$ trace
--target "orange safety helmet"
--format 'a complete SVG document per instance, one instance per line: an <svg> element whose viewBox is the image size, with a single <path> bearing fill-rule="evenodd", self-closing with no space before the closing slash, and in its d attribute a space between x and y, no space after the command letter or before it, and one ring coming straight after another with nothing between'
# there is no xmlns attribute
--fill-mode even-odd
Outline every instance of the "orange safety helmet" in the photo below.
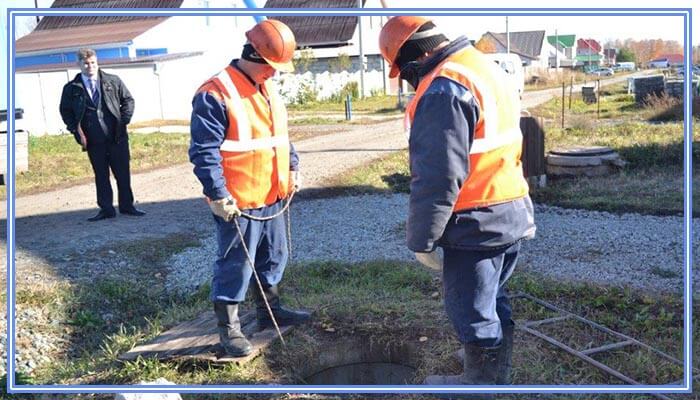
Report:
<svg viewBox="0 0 700 400"><path fill-rule="evenodd" d="M389 19L382 29L379 36L379 46L382 55L390 65L390 70L389 77L393 78L399 75L400 72L399 67L395 62L398 57L400 49L411 36L418 31L418 29L431 20L418 16L399 16Z"/></svg>
<svg viewBox="0 0 700 400"><path fill-rule="evenodd" d="M257 24L250 30L245 33L248 41L259 55L271 66L277 70L283 72L291 72L295 70L292 61L296 45L296 41L293 33L287 25L277 20L266 19Z"/></svg>

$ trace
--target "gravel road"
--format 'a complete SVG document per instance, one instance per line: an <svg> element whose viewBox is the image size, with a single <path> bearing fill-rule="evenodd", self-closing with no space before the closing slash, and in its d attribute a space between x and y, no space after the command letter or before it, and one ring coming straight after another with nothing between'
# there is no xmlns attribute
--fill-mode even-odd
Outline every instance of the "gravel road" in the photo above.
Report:
<svg viewBox="0 0 700 400"><path fill-rule="evenodd" d="M616 215L609 213L562 209L557 207L536 206L537 239L524 242L520 264L521 269L566 281L598 283L602 285L625 286L650 291L681 293L683 285L683 217L658 217L633 214ZM299 201L292 208L293 261L299 263L321 260L332 260L352 263L380 259L413 261L413 254L406 249L404 224L407 206L407 194L371 195ZM189 291L210 279L212 259L215 249L215 240L211 238L203 241L202 248L192 248L170 259L169 286L176 290ZM700 272L696 270L693 274L695 293L699 292ZM698 243L700 232L696 229L691 239L693 243Z"/></svg>

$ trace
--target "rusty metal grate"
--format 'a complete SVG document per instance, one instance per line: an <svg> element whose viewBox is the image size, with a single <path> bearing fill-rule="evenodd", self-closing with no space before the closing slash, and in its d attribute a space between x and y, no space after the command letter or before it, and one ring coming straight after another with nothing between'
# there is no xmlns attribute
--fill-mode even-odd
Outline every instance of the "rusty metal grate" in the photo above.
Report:
<svg viewBox="0 0 700 400"><path fill-rule="evenodd" d="M608 374L629 384L642 385L642 383L603 363L592 358L593 354L598 354L630 346L638 346L651 352L671 363L683 366L683 361L650 346L633 338L560 308L550 303L525 293L520 292L508 297L512 300L522 298L533 302L556 314L552 317L533 321L528 321L516 325L516 328L539 338L590 364ZM578 350L534 328L574 320L585 324L605 334L615 337L620 340L599 346L582 350ZM657 398L665 400L673 400L664 394L650 394ZM700 378L700 370L693 368L693 380ZM666 383L666 385L676 385L682 383L680 381Z"/></svg>

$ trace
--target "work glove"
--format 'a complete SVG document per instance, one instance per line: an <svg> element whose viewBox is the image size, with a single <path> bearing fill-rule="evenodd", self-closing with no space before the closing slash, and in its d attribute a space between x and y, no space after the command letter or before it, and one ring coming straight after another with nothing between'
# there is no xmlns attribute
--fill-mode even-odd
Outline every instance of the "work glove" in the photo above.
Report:
<svg viewBox="0 0 700 400"><path fill-rule="evenodd" d="M301 189L303 181L303 178L300 172L301 171L290 171L290 178L291 188L296 192L297 192Z"/></svg>
<svg viewBox="0 0 700 400"><path fill-rule="evenodd" d="M227 222L230 222L232 219L241 215L241 210L237 206L235 199L230 196L223 199L210 201L209 204L211 210L214 215L218 216Z"/></svg>
<svg viewBox="0 0 700 400"><path fill-rule="evenodd" d="M442 270L442 265L443 265L441 257L437 251L430 252L415 252L415 256L418 262L427 267L433 270L438 271Z"/></svg>

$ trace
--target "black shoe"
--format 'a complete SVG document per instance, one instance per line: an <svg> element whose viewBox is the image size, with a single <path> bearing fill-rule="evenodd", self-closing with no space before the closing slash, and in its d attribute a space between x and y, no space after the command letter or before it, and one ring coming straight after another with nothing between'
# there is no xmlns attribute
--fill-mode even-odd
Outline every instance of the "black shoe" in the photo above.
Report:
<svg viewBox="0 0 700 400"><path fill-rule="evenodd" d="M142 216L146 214L146 212L139 210L134 207L133 207L129 209L120 209L120 213L122 214L134 216Z"/></svg>
<svg viewBox="0 0 700 400"><path fill-rule="evenodd" d="M218 331L221 345L224 351L225 355L233 357L241 357L249 355L252 351L252 346L241 331L240 321L238 315L238 304L229 304L222 302L214 302L214 309L217 320Z"/></svg>
<svg viewBox="0 0 700 400"><path fill-rule="evenodd" d="M308 322L311 318L311 313L300 310L291 310L286 308L281 305L279 295L278 286L276 285L264 289L264 293L276 321L279 326L298 325ZM253 291L253 296L256 304L256 308L258 328L261 330L274 326L264 301L256 284Z"/></svg>
<svg viewBox="0 0 700 400"><path fill-rule="evenodd" d="M102 220L104 219L113 218L117 215L114 212L110 213L103 210L100 210L96 215L87 219L87 221L93 222Z"/></svg>

